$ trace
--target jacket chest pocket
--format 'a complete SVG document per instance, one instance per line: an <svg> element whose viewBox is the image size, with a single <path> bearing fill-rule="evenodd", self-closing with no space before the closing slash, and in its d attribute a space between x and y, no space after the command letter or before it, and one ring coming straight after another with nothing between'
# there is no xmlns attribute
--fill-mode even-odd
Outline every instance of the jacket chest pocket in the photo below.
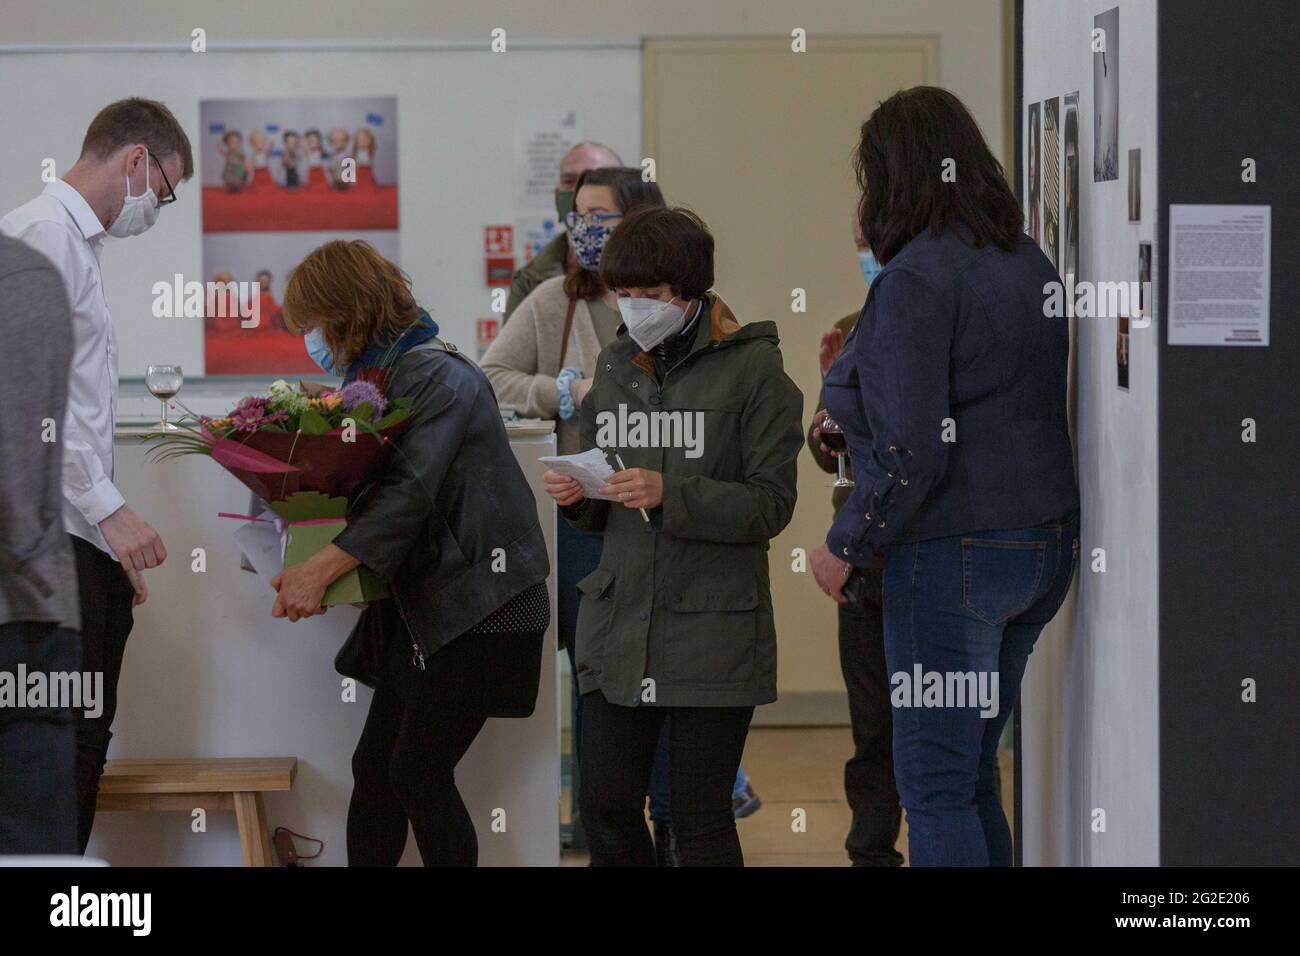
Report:
<svg viewBox="0 0 1300 956"><path fill-rule="evenodd" d="M740 409L725 402L704 401L692 403L689 407L671 408L659 413L658 434L664 448L665 467L679 474L708 476L724 480L738 480L740 475L734 471L741 459Z"/></svg>
<svg viewBox="0 0 1300 956"><path fill-rule="evenodd" d="M738 571L675 577L665 601L664 624L659 630L664 646L661 656L665 672L663 676L674 683L691 684L740 684L751 680L754 672L759 606L758 582L753 574Z"/></svg>

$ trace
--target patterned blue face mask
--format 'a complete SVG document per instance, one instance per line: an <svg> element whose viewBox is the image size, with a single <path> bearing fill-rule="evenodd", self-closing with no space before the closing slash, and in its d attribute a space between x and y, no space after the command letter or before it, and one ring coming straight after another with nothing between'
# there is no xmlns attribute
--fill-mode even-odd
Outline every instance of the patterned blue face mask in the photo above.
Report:
<svg viewBox="0 0 1300 956"><path fill-rule="evenodd" d="M597 269L602 252L611 230L604 225L589 223L584 218L577 218L575 224L570 227L569 236L577 262L584 270L593 271Z"/></svg>
<svg viewBox="0 0 1300 956"><path fill-rule="evenodd" d="M869 287L882 268L870 250L859 250L858 254L860 262L860 267L865 280Z"/></svg>
<svg viewBox="0 0 1300 956"><path fill-rule="evenodd" d="M322 329L318 327L309 331L304 337L307 352L314 362L326 373L332 375L337 375L334 366L332 353L324 339Z"/></svg>

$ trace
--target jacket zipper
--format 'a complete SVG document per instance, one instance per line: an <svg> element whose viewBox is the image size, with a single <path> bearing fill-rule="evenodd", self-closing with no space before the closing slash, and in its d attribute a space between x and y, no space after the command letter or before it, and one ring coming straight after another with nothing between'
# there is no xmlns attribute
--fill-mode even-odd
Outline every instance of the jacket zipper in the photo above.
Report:
<svg viewBox="0 0 1300 956"><path fill-rule="evenodd" d="M414 632L405 616L401 603L397 596L396 588L393 587L393 599L403 624L407 631L413 649L412 666L422 671L426 669L426 654L419 640L415 637Z"/></svg>
<svg viewBox="0 0 1300 956"><path fill-rule="evenodd" d="M426 670L426 654L422 646L416 637L406 618L400 602L395 584L389 584L393 600L411 643L413 651L412 660L412 666L422 670ZM349 512L370 492L373 482L365 486L353 502L349 503Z"/></svg>

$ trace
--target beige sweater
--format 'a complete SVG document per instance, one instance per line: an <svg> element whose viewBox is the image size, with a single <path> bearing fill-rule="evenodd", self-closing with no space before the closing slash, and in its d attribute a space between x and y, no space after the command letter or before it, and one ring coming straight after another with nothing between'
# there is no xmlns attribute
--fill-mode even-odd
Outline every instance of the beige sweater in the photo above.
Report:
<svg viewBox="0 0 1300 956"><path fill-rule="evenodd" d="M515 407L522 416L556 420L558 450L561 455L579 452L578 414L566 421L560 420L556 378L560 371L561 338L569 299L563 289L563 275L542 282L521 303L486 352L480 364L493 386L499 405ZM575 309L563 366L581 369L583 378L593 377L600 349L587 302L579 300Z"/></svg>

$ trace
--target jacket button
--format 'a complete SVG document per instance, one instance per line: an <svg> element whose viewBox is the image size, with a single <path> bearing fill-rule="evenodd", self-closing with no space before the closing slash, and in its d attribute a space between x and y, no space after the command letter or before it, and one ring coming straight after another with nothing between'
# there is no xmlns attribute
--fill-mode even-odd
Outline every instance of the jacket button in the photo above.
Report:
<svg viewBox="0 0 1300 956"><path fill-rule="evenodd" d="M865 513L864 518L868 521L872 520L871 519L871 515L868 511L868 513Z"/></svg>
<svg viewBox="0 0 1300 956"><path fill-rule="evenodd" d="M878 522L878 527L882 528L886 526L886 525L885 521L881 520L883 521Z"/></svg>
<svg viewBox="0 0 1300 956"><path fill-rule="evenodd" d="M891 454L896 453L897 453L897 449L895 445L890 445L888 450Z"/></svg>
<svg viewBox="0 0 1300 956"><path fill-rule="evenodd" d="M644 621L648 619L648 614L644 611L639 613L640 620Z"/></svg>
<svg viewBox="0 0 1300 956"><path fill-rule="evenodd" d="M849 553L849 549L845 547L842 552L846 557Z"/></svg>
<svg viewBox="0 0 1300 956"><path fill-rule="evenodd" d="M607 363L605 366L606 371L611 371L612 369L612 365Z"/></svg>
<svg viewBox="0 0 1300 956"><path fill-rule="evenodd" d="M639 387L639 383L635 381L631 383L631 388L635 389Z"/></svg>
<svg viewBox="0 0 1300 956"><path fill-rule="evenodd" d="M908 485L908 481L907 479L903 479L899 482L902 486L906 486Z"/></svg>

